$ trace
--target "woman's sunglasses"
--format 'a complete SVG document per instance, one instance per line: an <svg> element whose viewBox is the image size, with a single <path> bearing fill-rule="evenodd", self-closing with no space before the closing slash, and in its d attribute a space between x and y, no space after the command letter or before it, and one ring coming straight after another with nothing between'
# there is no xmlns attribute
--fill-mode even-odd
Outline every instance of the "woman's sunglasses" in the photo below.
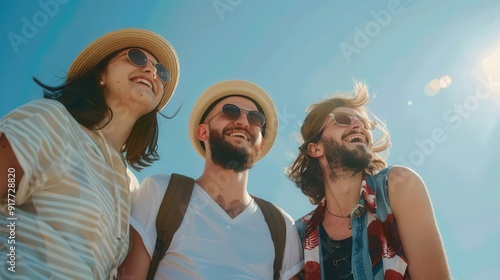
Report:
<svg viewBox="0 0 500 280"><path fill-rule="evenodd" d="M129 61L136 66L141 67L143 67L147 65L148 60L147 56L142 50L134 48L132 48L128 50L126 54ZM160 63L155 63L151 62L156 69L156 76L164 82L168 82L170 79L170 74L166 66Z"/></svg>
<svg viewBox="0 0 500 280"><path fill-rule="evenodd" d="M330 113L329 115L337 125L344 126L350 126L352 123L353 118L357 119L358 120L363 124L365 128L370 130L375 128L376 124L376 123L366 118L343 113Z"/></svg>
<svg viewBox="0 0 500 280"><path fill-rule="evenodd" d="M247 117L248 121L250 124L255 126L262 127L265 123L265 117L261 112L257 111L250 111L242 109L235 105L231 104L227 104L223 105L222 110L215 115L211 118L205 123L208 123L213 119L220 113L224 113L223 114L227 119L235 120L239 118L242 111L247 113Z"/></svg>

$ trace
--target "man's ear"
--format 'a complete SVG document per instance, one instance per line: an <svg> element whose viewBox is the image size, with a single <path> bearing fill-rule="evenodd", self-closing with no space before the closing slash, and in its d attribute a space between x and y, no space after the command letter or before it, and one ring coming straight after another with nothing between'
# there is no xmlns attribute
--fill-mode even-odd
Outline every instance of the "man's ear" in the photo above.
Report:
<svg viewBox="0 0 500 280"><path fill-rule="evenodd" d="M262 150L265 144L265 140L266 141L264 137L262 137L262 139L261 143L259 147L259 151L263 151Z"/></svg>
<svg viewBox="0 0 500 280"><path fill-rule="evenodd" d="M197 135L199 140L202 141L207 141L209 138L209 129L207 124L199 124L197 128Z"/></svg>
<svg viewBox="0 0 500 280"><path fill-rule="evenodd" d="M316 158L322 156L324 153L323 147L317 143L309 143L307 146L307 154L312 157Z"/></svg>

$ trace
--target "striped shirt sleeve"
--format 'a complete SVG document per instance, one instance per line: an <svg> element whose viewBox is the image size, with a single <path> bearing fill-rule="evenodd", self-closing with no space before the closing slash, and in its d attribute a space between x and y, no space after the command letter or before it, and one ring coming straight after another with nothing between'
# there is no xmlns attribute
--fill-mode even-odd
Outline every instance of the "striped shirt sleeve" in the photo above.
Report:
<svg viewBox="0 0 500 280"><path fill-rule="evenodd" d="M43 186L42 182L46 182L49 175L56 179L62 175L64 171L59 168L49 168L55 161L63 159L67 149L67 145L75 144L67 141L71 132L68 127L74 126L76 122L61 103L53 100L41 99L26 104L14 110L10 113L0 120L0 133L4 134L10 143L20 165L24 171L24 175L18 187L16 197L17 203L23 203L35 191L36 186Z"/></svg>

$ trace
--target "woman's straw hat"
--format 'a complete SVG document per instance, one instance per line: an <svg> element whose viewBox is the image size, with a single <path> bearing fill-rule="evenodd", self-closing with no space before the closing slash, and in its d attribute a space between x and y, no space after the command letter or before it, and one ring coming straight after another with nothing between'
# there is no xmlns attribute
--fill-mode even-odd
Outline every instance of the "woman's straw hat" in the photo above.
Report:
<svg viewBox="0 0 500 280"><path fill-rule="evenodd" d="M170 81L166 83L163 97L158 106L160 111L167 103L173 95L179 80L179 64L178 57L175 50L169 42L161 36L151 31L135 28L127 28L114 31L106 34L98 38L86 47L76 58L71 65L67 75L67 81L81 76L88 73L101 61L106 57L114 52L129 48L138 48L146 50L152 54L158 61L166 66L170 74Z"/></svg>

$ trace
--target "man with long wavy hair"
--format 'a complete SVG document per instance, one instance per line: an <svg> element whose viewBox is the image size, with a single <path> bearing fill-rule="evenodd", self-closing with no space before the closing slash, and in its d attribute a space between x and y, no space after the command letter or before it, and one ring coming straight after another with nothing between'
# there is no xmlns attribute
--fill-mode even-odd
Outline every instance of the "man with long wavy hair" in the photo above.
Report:
<svg viewBox="0 0 500 280"><path fill-rule="evenodd" d="M426 187L419 175L409 168L401 166L388 167L382 153L390 146L389 134L383 123L365 107L370 98L367 86L359 81L354 83L354 95L343 93L317 103L309 107L300 133L305 142L299 147L299 155L287 171L290 179L294 182L317 208L297 221L296 225L304 247L305 266L303 272L304 279L451 279L445 253L431 203ZM378 139L373 139L375 135L379 135Z"/></svg>

